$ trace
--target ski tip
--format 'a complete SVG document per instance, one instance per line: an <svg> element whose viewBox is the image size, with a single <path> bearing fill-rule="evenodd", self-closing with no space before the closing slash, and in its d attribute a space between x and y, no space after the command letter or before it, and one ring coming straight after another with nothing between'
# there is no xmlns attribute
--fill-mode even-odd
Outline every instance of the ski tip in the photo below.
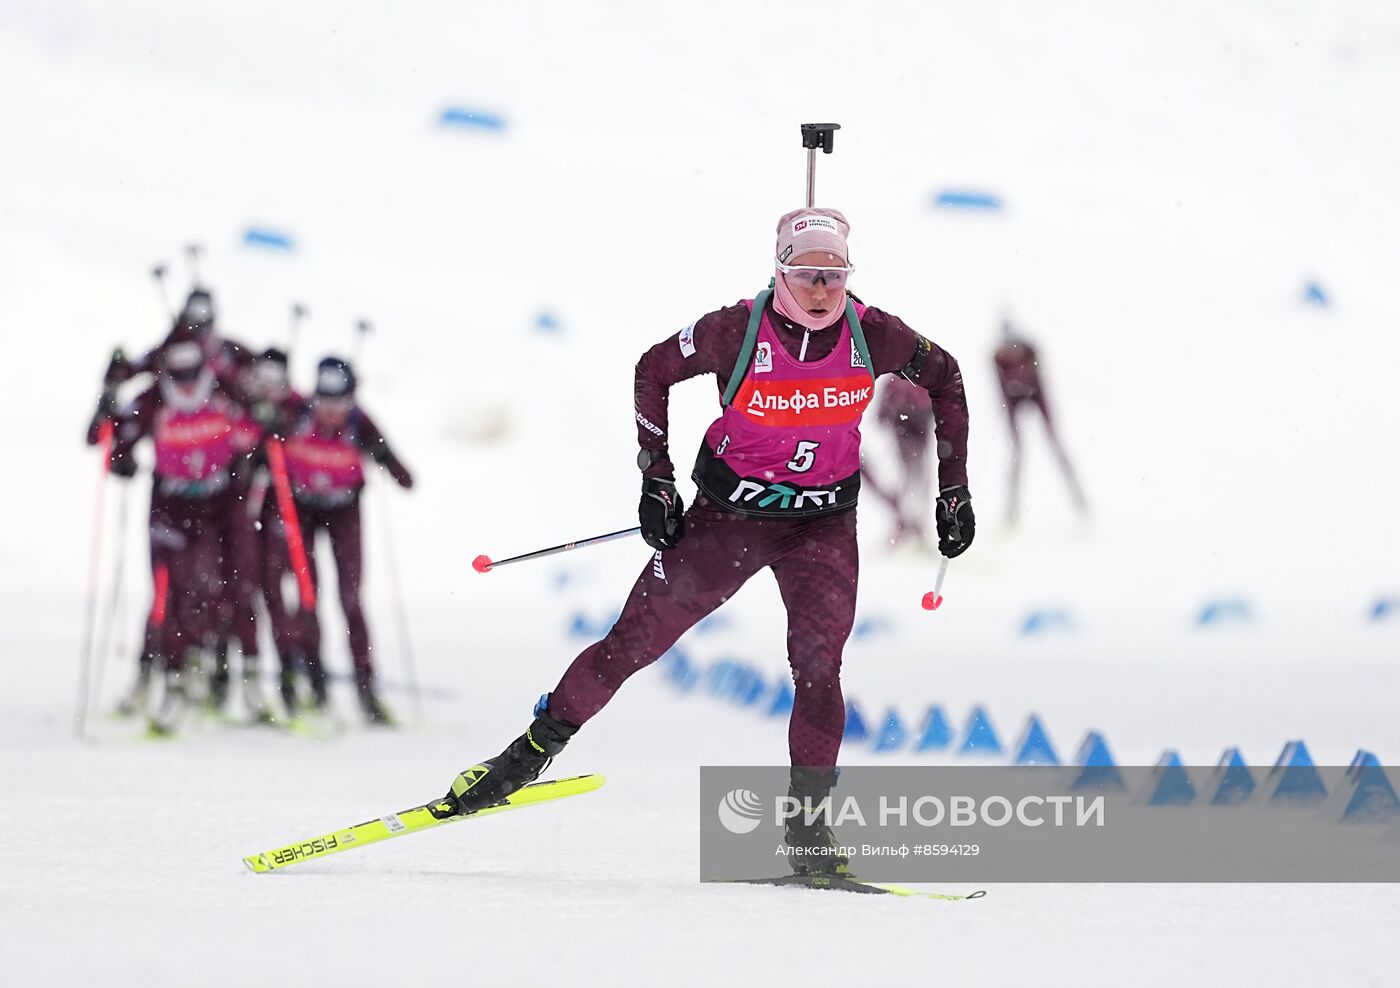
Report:
<svg viewBox="0 0 1400 988"><path fill-rule="evenodd" d="M260 854L248 856L242 859L246 867L253 873L265 873L272 870L265 854Z"/></svg>
<svg viewBox="0 0 1400 988"><path fill-rule="evenodd" d="M479 573L484 573L489 572L492 566L492 562L489 557L483 554L478 556L473 560L472 565L473 569Z"/></svg>

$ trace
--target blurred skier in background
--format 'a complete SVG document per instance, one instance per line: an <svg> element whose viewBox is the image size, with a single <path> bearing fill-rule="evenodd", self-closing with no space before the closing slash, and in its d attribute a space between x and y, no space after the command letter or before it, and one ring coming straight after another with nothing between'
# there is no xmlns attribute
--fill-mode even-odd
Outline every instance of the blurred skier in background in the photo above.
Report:
<svg viewBox="0 0 1400 988"><path fill-rule="evenodd" d="M267 348L255 360L246 379L252 417L261 425L263 440L256 455L256 469L248 500L248 513L255 521L256 536L252 552L258 588L266 610L279 663L279 690L288 717L295 718L304 708L324 710L328 700L325 674L318 657L304 654L301 606L287 544L288 527L283 521L265 445L268 438L283 440L291 424L309 408L305 399L290 386L287 353L277 348Z"/></svg>
<svg viewBox="0 0 1400 988"><path fill-rule="evenodd" d="M1010 430L1011 454L1007 524L1013 526L1019 522L1023 449L1017 415L1022 406L1031 405L1038 410L1043 421L1049 442L1069 488L1075 506L1081 515L1088 515L1088 505L1067 454L1057 434L1040 373L1037 353L1032 344L1019 334L1009 318L1004 318L1002 324L1003 340L994 352L994 363Z"/></svg>
<svg viewBox="0 0 1400 988"><path fill-rule="evenodd" d="M164 349L178 339L193 339L200 344L216 375L230 377L249 362L249 351L240 344L219 336L215 325L216 313L212 296L207 288L194 286L164 340L134 361L127 358L122 347L114 349L104 376L96 411L90 423L87 438L88 445L96 445L102 421L115 421L117 413L117 392L122 385L142 375L153 374L159 370L159 359Z"/></svg>
<svg viewBox="0 0 1400 988"><path fill-rule="evenodd" d="M842 652L853 625L857 580L856 504L860 485L859 428L878 375L898 374L922 389L935 409L940 448L940 494L935 511L941 553L952 558L971 544L975 526L965 474L967 413L960 371L953 357L891 315L849 296L848 223L837 210L808 208L784 215L778 222L773 289L709 314L646 352L636 366L634 398L642 482L639 516L643 539L655 549L610 632L575 658L554 690L540 698L529 728L498 756L460 772L445 799L457 813L469 813L499 801L536 778L632 674L652 663L683 634L765 567L773 569L787 612L788 655L796 689L788 733L792 795L813 805L830 793L846 718L840 678ZM722 412L705 434L692 476L698 487L696 502L684 511L669 454L668 403L671 386L702 374L716 374ZM787 838L792 866L798 873L841 872L846 866L829 828L798 815L788 822ZM664 729L647 743L664 744Z"/></svg>
<svg viewBox="0 0 1400 988"><path fill-rule="evenodd" d="M104 422L117 423L118 391L125 384L161 371L161 361L168 348L175 344L196 342L208 367L216 377L226 378L225 390L248 351L242 346L219 336L215 326L216 313L212 296L206 288L196 285L191 291L163 341L134 361L127 358L120 346L114 350L103 378L101 393L87 433L87 443L94 446L99 440ZM159 663L161 630L148 618L138 659L137 677L129 693L118 703L117 712L126 716L144 711L153 669ZM152 584L159 586L163 577L153 556ZM222 645L216 645L215 650L227 654L226 635L221 633ZM164 613L153 605L150 615ZM220 622L225 631L228 623L226 619Z"/></svg>
<svg viewBox="0 0 1400 988"><path fill-rule="evenodd" d="M188 327L177 327L156 354L157 380L117 416L110 458L112 474L129 479L137 472L133 449L148 436L156 447L150 513L150 544L154 588L152 608L148 619L143 668L147 682L157 656L163 661L164 697L149 723L152 733L168 734L177 729L205 651L215 646L219 632L224 588L223 554L231 505L234 462L233 423L244 414L239 394L216 374L199 334Z"/></svg>
<svg viewBox="0 0 1400 988"><path fill-rule="evenodd" d="M363 459L367 456L385 469L402 488L412 488L413 476L391 449L379 429L356 402L356 378L350 363L336 357L325 357L318 366L315 389L308 407L290 423L285 438L286 463L313 582L317 582L314 554L315 533L323 528L327 533L336 564L339 596L345 617L359 702L370 723L387 725L393 722L376 691L370 639L361 599L363 548L362 544L360 500L365 481ZM311 669L320 669L320 623L314 611L302 615L299 646ZM324 674L315 695L318 705L325 705Z"/></svg>
<svg viewBox="0 0 1400 988"><path fill-rule="evenodd" d="M926 390L899 376L890 376L880 383L876 401L876 419L893 437L899 459L899 476L893 487L887 487L878 481L867 462L862 461L862 482L890 507L895 516L895 527L888 540L893 547L909 545L921 549L928 545L927 530L930 496L930 455L934 428L932 405Z"/></svg>

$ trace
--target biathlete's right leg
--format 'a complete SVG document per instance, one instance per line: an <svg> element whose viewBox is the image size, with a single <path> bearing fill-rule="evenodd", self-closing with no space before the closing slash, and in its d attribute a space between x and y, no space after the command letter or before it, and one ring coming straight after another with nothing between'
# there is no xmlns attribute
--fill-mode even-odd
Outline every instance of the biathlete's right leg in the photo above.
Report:
<svg viewBox="0 0 1400 988"><path fill-rule="evenodd" d="M685 632L729 598L752 575L772 560L771 527L780 523L750 520L713 507L701 496L686 514L686 535L677 549L655 553L637 580L618 619L606 636L576 657L552 693L544 695L536 706L534 722L500 756L462 771L455 780L447 798L455 802L459 813L469 813L496 803L538 777L584 723L595 715L630 676L653 662Z"/></svg>
<svg viewBox="0 0 1400 988"><path fill-rule="evenodd" d="M790 779L789 795L799 806L816 808L829 796L837 778L836 762L844 732L845 706L840 677L843 650L854 623L859 566L855 510L802 523L793 548L772 564L788 616L788 656L794 680L794 701L789 723ZM789 864L797 874L847 874L849 862L826 821L800 813L786 820L784 836L789 848Z"/></svg>

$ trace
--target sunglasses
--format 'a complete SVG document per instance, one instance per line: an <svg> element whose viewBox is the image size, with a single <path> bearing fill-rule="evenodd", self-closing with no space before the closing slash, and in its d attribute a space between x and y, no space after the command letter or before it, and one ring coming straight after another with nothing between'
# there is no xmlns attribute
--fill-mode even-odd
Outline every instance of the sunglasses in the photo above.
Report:
<svg viewBox="0 0 1400 988"><path fill-rule="evenodd" d="M843 287L854 269L853 265L841 267L788 265L779 262L776 267L788 279L806 287L810 287L820 280L828 287L838 289Z"/></svg>

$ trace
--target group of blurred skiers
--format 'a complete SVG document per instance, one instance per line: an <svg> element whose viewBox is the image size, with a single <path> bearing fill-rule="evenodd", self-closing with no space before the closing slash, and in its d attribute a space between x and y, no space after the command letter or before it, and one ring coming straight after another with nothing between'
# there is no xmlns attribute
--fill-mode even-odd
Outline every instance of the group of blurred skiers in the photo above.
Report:
<svg viewBox="0 0 1400 988"><path fill-rule="evenodd" d="M224 712L233 695L230 645L238 646L243 707L254 722L292 723L329 714L328 675L322 660L314 546L317 531L327 532L336 567L359 704L370 724L393 722L377 691L371 644L361 599L363 568L360 499L369 458L406 489L414 479L357 400L356 375L349 361L330 355L320 361L309 397L292 388L286 352L272 346L257 353L221 334L210 292L194 287L165 339L138 360L113 351L87 441L106 450L111 475L130 479L138 471L135 449L146 439L153 448L149 533L152 596L139 655L137 679L118 707L119 713L148 717L151 733L172 734L193 706ZM275 713L259 677L258 601L267 614L280 668L279 689L284 715ZM147 386L122 407L117 390L130 382Z"/></svg>

